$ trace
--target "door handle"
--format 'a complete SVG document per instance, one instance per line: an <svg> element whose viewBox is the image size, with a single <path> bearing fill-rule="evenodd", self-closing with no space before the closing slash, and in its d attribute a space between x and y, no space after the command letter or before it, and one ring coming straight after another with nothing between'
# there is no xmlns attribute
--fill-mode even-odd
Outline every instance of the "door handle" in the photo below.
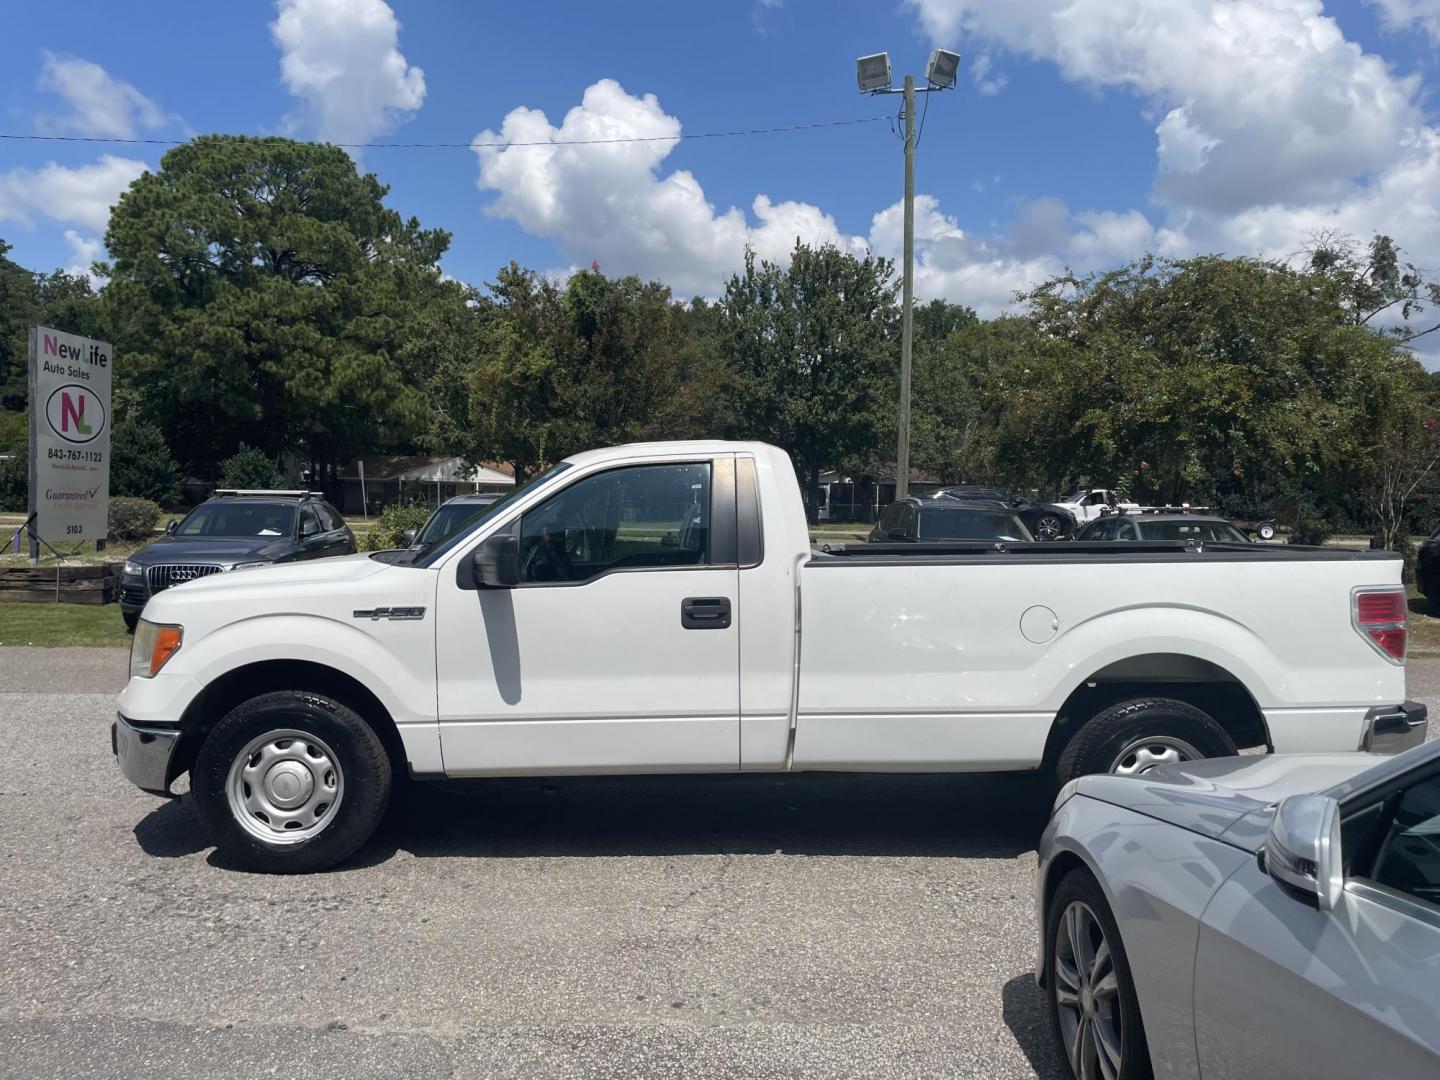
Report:
<svg viewBox="0 0 1440 1080"><path fill-rule="evenodd" d="M731 600L726 597L692 597L682 600L681 609L681 617L682 627L688 629L725 629L731 625Z"/></svg>

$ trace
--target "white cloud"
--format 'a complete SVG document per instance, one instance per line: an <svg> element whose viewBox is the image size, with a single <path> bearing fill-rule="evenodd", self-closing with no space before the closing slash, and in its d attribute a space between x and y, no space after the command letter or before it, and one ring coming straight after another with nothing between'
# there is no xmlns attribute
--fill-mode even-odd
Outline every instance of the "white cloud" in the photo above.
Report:
<svg viewBox="0 0 1440 1080"><path fill-rule="evenodd" d="M1436 42L1440 44L1440 0L1367 0L1374 6L1380 8L1381 23L1388 31L1403 31L1417 25Z"/></svg>
<svg viewBox="0 0 1440 1080"><path fill-rule="evenodd" d="M286 120L292 128L308 130L324 141L349 144L364 143L398 126L422 106L426 91L423 70L408 63L398 48L399 23L385 0L277 0L278 17L271 25L272 37L281 51L281 75L287 87L302 103Z"/></svg>
<svg viewBox="0 0 1440 1080"><path fill-rule="evenodd" d="M993 59L990 53L984 51L970 61L968 66L972 80L978 92L983 96L997 96L1008 84L1008 78L1002 71L991 75Z"/></svg>
<svg viewBox="0 0 1440 1080"><path fill-rule="evenodd" d="M73 229L67 229L63 234L71 253L71 258L65 269L70 274L89 278L93 287L100 288L106 279L92 272L91 267L94 262L102 258L105 253L104 243L98 238L84 236Z"/></svg>
<svg viewBox="0 0 1440 1080"><path fill-rule="evenodd" d="M43 131L70 132L89 137L134 138L138 130L160 128L169 120L163 110L129 83L111 76L101 65L77 57L60 55L45 51L38 87L58 94L70 108L64 115L42 115L37 120Z"/></svg>
<svg viewBox="0 0 1440 1080"><path fill-rule="evenodd" d="M131 182L147 170L145 162L106 154L93 164L70 169L52 162L37 170L14 168L0 174L0 221L11 221L30 227L37 216L79 225L94 232L103 232L108 222L110 209Z"/></svg>
<svg viewBox="0 0 1440 1080"><path fill-rule="evenodd" d="M661 172L681 130L680 120L665 113L654 95L632 96L612 79L603 79L586 89L581 102L555 127L542 111L520 107L507 114L498 133L485 130L474 139L480 171L479 188L498 193L486 213L515 221L530 234L554 240L568 260L578 266L599 260L606 272L660 278L683 295L715 295L741 265L747 245L763 259L785 261L797 238L811 244L832 243L854 251L864 250L861 240L843 235L832 217L810 204L755 195L748 216L735 206L718 212L691 171ZM553 143L557 145L501 148L480 145L496 141ZM561 142L621 138L652 141L566 145Z"/></svg>

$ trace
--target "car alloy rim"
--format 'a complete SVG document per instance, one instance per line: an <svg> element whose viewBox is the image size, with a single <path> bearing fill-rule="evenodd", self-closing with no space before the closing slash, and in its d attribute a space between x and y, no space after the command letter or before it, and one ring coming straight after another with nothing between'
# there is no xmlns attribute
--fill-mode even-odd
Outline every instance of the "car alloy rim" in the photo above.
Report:
<svg viewBox="0 0 1440 1080"><path fill-rule="evenodd" d="M314 838L333 821L344 794L344 776L337 756L327 744L310 733L291 729L273 730L252 740L234 759L226 782L228 805L237 822L251 835L269 844L294 844Z"/></svg>
<svg viewBox="0 0 1440 1080"><path fill-rule="evenodd" d="M1157 766L1201 759L1205 756L1189 742L1168 736L1150 736L1134 740L1125 746L1115 758L1108 771L1120 775L1137 775L1142 774Z"/></svg>
<svg viewBox="0 0 1440 1080"><path fill-rule="evenodd" d="M1048 515L1038 520L1036 532L1042 539L1051 540L1058 538L1061 533L1060 521L1053 516Z"/></svg>
<svg viewBox="0 0 1440 1080"><path fill-rule="evenodd" d="M1123 1036L1119 975L1106 935L1090 906L1076 900L1066 907L1057 926L1052 951L1052 988L1061 1036L1073 1075L1079 1080L1118 1080L1121 1071Z"/></svg>

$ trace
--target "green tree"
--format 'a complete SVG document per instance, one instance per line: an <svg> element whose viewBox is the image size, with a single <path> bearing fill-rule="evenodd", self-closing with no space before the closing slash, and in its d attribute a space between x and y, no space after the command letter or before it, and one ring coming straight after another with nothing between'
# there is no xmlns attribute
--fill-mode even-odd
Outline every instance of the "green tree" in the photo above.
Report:
<svg viewBox="0 0 1440 1080"><path fill-rule="evenodd" d="M383 205L388 189L371 174L360 175L343 149L276 138L205 136L165 153L158 169L137 179L114 207L105 241L114 261L104 297L124 357L151 418L170 434L173 449L188 470L206 475L245 440L274 456L288 451L328 474L359 451L412 443L427 416L418 382L399 360L404 344L434 303L458 302L459 290L443 288L437 262L448 246L448 233L424 228Z"/></svg>
<svg viewBox="0 0 1440 1080"><path fill-rule="evenodd" d="M804 483L806 509L812 521L817 517L819 471L872 451L881 433L881 400L895 395L896 285L890 261L874 257L857 258L830 246L812 248L797 242L788 267L762 260L747 252L745 269L728 283L723 301L724 349L735 380L728 391L738 434L769 441L788 450Z"/></svg>
<svg viewBox="0 0 1440 1080"><path fill-rule="evenodd" d="M178 474L176 465L162 432L156 425L125 415L111 430L110 492L112 496L128 496L151 501L164 506L173 506L178 500Z"/></svg>
<svg viewBox="0 0 1440 1080"><path fill-rule="evenodd" d="M226 488L259 490L280 488L285 481L284 475L271 457L263 449L247 447L242 443L240 449L221 463L220 486Z"/></svg>

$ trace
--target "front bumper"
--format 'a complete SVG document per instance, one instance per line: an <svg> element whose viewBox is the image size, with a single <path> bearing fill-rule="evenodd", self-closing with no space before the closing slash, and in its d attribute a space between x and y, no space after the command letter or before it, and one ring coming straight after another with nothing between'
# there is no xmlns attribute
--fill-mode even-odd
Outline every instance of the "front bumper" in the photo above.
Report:
<svg viewBox="0 0 1440 1080"><path fill-rule="evenodd" d="M1364 732L1360 749L1381 754L1397 754L1421 744L1426 740L1428 716L1427 705L1407 700L1402 705L1374 707L1366 715Z"/></svg>
<svg viewBox="0 0 1440 1080"><path fill-rule="evenodd" d="M122 774L135 785L145 791L161 795L170 795L169 787L174 778L172 766L180 732L173 728L162 728L136 725L122 714L117 714L117 719L112 725L112 751L117 758Z"/></svg>

